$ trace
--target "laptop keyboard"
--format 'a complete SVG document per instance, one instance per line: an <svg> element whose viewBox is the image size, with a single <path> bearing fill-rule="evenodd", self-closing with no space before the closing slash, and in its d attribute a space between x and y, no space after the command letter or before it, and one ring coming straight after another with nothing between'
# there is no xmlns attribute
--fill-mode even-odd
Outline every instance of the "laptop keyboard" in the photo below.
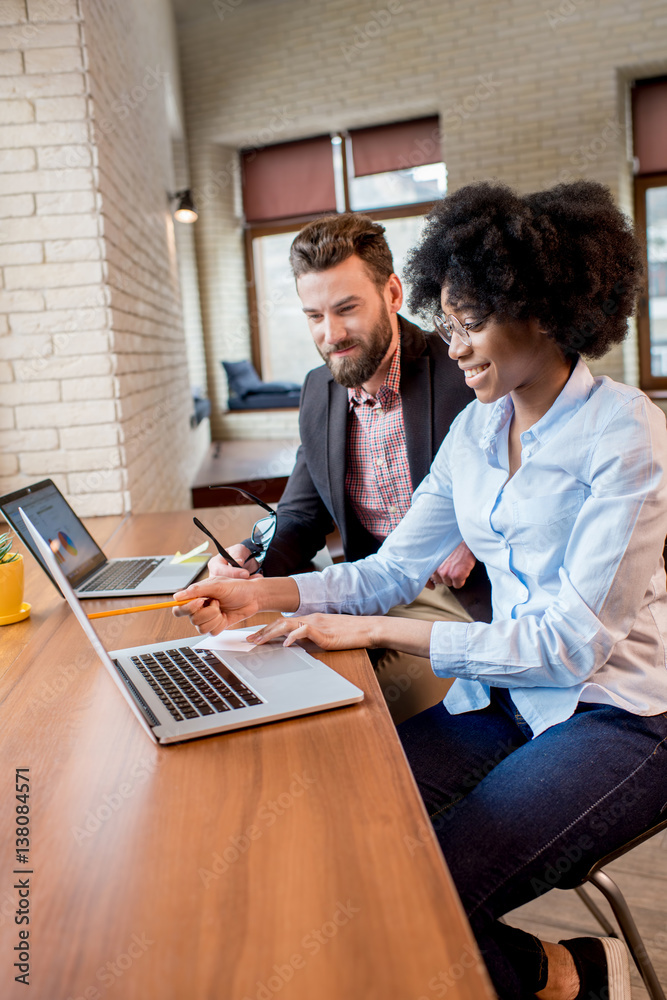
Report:
<svg viewBox="0 0 667 1000"><path fill-rule="evenodd" d="M94 591L121 590L130 590L136 588L156 567L160 565L163 559L145 558L144 559L122 560L105 567L94 578L78 589L79 593Z"/></svg>
<svg viewBox="0 0 667 1000"><path fill-rule="evenodd" d="M189 719L261 704L262 700L229 669L212 650L196 650L188 646L132 656L131 660L160 699L175 720Z"/></svg>

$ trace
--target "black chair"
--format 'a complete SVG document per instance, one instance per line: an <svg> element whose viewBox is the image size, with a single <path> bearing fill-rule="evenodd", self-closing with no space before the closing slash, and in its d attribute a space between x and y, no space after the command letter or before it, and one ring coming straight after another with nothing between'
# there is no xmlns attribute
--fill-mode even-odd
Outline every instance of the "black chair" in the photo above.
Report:
<svg viewBox="0 0 667 1000"><path fill-rule="evenodd" d="M230 410L292 408L299 407L301 386L297 383L289 382L277 382L267 383L262 381L250 361L244 360L237 362L221 361L227 376L229 393L228 406Z"/></svg>
<svg viewBox="0 0 667 1000"><path fill-rule="evenodd" d="M608 900L626 943L641 976L651 1000L665 1000L665 995L626 901L618 886L604 869L612 862L667 828L667 811L663 811L660 818L642 833L626 844L602 858L585 872L575 868L568 876L560 881L558 888L565 889L574 889L608 936L618 937L616 930L592 899L588 895L583 886L588 882L596 886Z"/></svg>

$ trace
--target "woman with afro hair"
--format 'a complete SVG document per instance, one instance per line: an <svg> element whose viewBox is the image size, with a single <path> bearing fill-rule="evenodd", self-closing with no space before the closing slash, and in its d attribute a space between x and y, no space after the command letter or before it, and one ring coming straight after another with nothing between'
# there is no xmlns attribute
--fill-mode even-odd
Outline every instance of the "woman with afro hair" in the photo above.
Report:
<svg viewBox="0 0 667 1000"><path fill-rule="evenodd" d="M291 578L197 583L183 593L198 599L183 610L200 630L215 632L261 609L292 613L250 637L258 643L286 634L285 644L308 637L327 649L387 647L429 657L435 674L457 678L443 702L399 725L399 735L499 997L557 1000L630 998L627 952L618 939L578 938L555 945L502 922L502 916L555 886L566 887L574 876L642 831L667 805L667 596L662 552L667 528L667 433L664 414L639 390L591 373L582 357L598 358L625 337L640 283L640 254L632 230L603 185L582 181L526 196L487 183L465 186L436 205L406 268L413 310L432 320L477 398L456 418L405 518L376 553L365 560ZM485 565L492 584L492 623L428 622L383 616L390 607L411 601L461 539Z"/></svg>

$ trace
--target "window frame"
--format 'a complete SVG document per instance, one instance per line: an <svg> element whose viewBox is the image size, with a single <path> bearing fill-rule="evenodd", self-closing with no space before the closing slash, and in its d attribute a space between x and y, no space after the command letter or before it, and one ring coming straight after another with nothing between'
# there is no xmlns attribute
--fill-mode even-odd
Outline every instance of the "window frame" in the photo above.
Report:
<svg viewBox="0 0 667 1000"><path fill-rule="evenodd" d="M636 176L634 184L635 204L635 222L637 237L642 248L644 268L641 290L638 303L637 320L640 373L640 386L651 398L667 399L667 376L656 376L651 373L651 354L650 321L648 305L649 299L649 277L647 244L646 191L654 187L667 187L667 172Z"/></svg>
<svg viewBox="0 0 667 1000"><path fill-rule="evenodd" d="M250 336L251 360L260 377L263 378L262 364L261 337L257 296L257 283L254 263L253 242L256 238L284 233L301 227L327 213L318 213L277 220L270 223L243 223L243 233L248 316ZM438 202L430 200L426 202L419 202L390 207L365 210L357 210L354 214L362 214L378 222L397 218L420 217L429 213ZM352 211L350 207L349 175L348 166L348 150L349 134L344 131L330 133L333 140L337 135L341 141L340 146L342 161L343 198L346 212Z"/></svg>
<svg viewBox="0 0 667 1000"><path fill-rule="evenodd" d="M244 224L244 246L248 313L250 334L251 360L260 377L263 378L260 324L253 247L253 240L260 237L279 234L298 229L321 216L310 215L280 221L273 224ZM355 212L379 222L398 218L421 217L429 213L436 205L438 201L430 201L382 209Z"/></svg>

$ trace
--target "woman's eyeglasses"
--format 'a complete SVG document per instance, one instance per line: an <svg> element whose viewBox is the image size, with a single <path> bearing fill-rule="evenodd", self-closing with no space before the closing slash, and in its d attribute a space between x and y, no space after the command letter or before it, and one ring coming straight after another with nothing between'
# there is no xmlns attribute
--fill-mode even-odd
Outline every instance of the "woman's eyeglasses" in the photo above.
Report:
<svg viewBox="0 0 667 1000"><path fill-rule="evenodd" d="M471 346L471 340L470 333L475 331L481 327L491 314L491 311L482 318L473 322L462 324L455 316L442 313L436 314L434 318L434 324L436 331L447 345L451 345L454 332L466 346Z"/></svg>
<svg viewBox="0 0 667 1000"><path fill-rule="evenodd" d="M252 529L250 537L243 542L251 552L245 561L255 558L258 568L253 572L258 572L263 562L276 530L277 514L270 506L260 499L247 491L237 487L219 486L210 486L209 489L231 489L258 505L268 512L268 516L263 517L256 521ZM237 568L242 568L238 562L229 554L201 522L194 518L195 523L215 544L220 554L233 566Z"/></svg>

